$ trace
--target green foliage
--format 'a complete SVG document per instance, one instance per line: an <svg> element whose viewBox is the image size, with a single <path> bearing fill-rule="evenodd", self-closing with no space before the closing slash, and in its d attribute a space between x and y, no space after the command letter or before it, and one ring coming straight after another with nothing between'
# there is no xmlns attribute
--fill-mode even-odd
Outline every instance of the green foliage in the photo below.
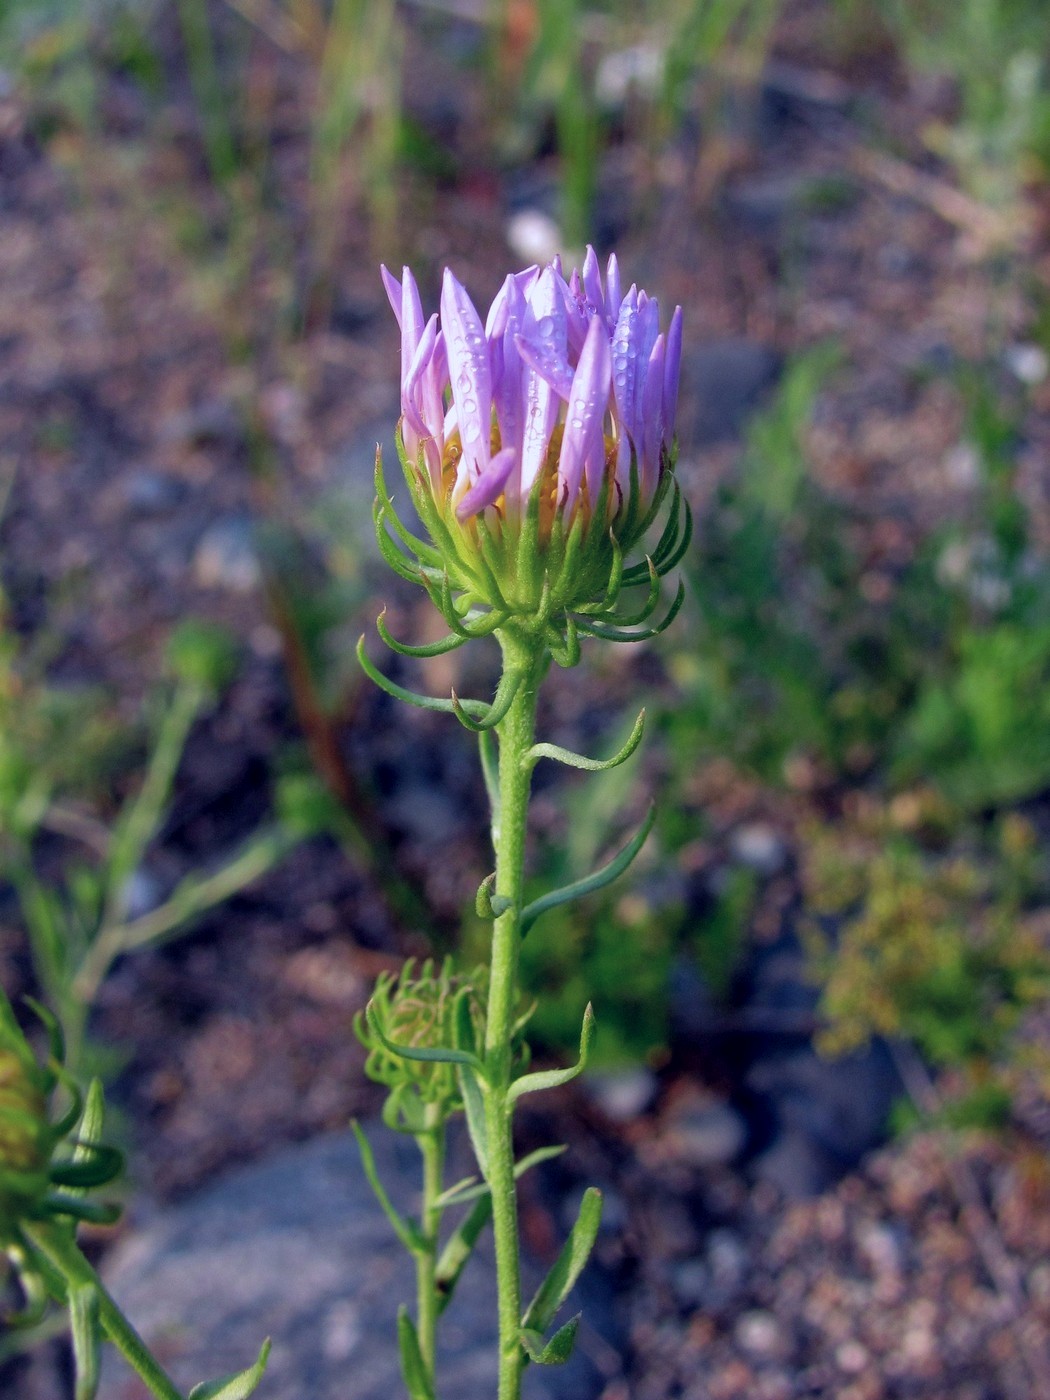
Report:
<svg viewBox="0 0 1050 1400"><path fill-rule="evenodd" d="M774 404L752 424L738 472L720 487L701 524L692 573L698 645L669 657L684 700L665 722L676 751L725 754L769 781L782 781L791 760L801 754L827 775L853 780L873 773L893 787L930 779L964 811L998 806L1037 793L1050 782L1050 629L1046 622L1050 585L1050 558L1034 549L1025 505L1016 490L1017 408L993 388L988 374L973 366L958 378L966 413L964 440L979 472L971 516L939 527L890 570L872 574L863 554L864 522L810 477L804 437L820 386L835 361L824 350L790 365Z"/></svg>
<svg viewBox="0 0 1050 1400"><path fill-rule="evenodd" d="M953 124L936 123L924 134L931 147L952 161L975 193L997 207L1015 200L1024 181L1034 175L1045 180L1050 174L1050 15L1042 0L963 0L946 6L937 0L895 0L885 8L884 17L912 65L949 76L958 87L961 112Z"/></svg>
<svg viewBox="0 0 1050 1400"><path fill-rule="evenodd" d="M156 729L141 780L115 814L97 814L85 803L118 739L96 697L64 693L49 685L11 631L0 631L0 875L16 892L38 986L62 1024L71 1068L77 1073L100 1052L86 1045L87 1022L100 986L117 958L144 946L155 946L187 930L200 915L232 896L275 864L302 835L310 813L298 810L295 825L262 827L237 851L227 854L214 869L188 874L156 907L139 914L129 903L135 876L170 807L176 775L192 725L229 675L230 649L224 635L201 624L185 624L173 638L170 659L177 678L162 694ZM63 838L64 845L58 871L40 857L47 836Z"/></svg>
<svg viewBox="0 0 1050 1400"><path fill-rule="evenodd" d="M976 850L969 856L930 856L912 839L903 838L878 812L863 827L814 829L807 840L805 875L807 902L813 916L808 936L814 971L823 985L821 1008L827 1024L819 1043L830 1053L846 1053L876 1035L909 1040L932 1064L958 1072L952 1112L959 1123L993 1122L1008 1108L1016 1032L1030 1009L1044 1002L1050 987L1050 953L1038 932L1024 921L1010 879L1004 880L993 850ZM1006 841L1018 842L1018 831L1004 833Z"/></svg>

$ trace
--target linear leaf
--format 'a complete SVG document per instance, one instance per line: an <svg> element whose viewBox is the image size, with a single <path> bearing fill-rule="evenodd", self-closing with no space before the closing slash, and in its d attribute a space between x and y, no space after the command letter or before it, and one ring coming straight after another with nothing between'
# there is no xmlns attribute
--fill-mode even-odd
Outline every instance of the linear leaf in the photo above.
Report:
<svg viewBox="0 0 1050 1400"><path fill-rule="evenodd" d="M477 1177L468 1177L449 1188L438 1197L434 1205L443 1208L466 1204L488 1193L490 1189L486 1183L477 1181ZM564 1144L537 1149L520 1160L514 1167L514 1175L515 1181L533 1167L563 1154L567 1149Z"/></svg>
<svg viewBox="0 0 1050 1400"><path fill-rule="evenodd" d="M548 758L576 768L592 772L607 771L619 766L632 756L638 747L643 736L646 712L643 707L627 740L618 752L606 760L592 759L556 745L545 743L534 744L525 757L525 763L531 766L543 758Z"/></svg>
<svg viewBox="0 0 1050 1400"><path fill-rule="evenodd" d="M75 1370L75 1400L95 1400L99 1382L99 1351L100 1347L99 1294L95 1283L82 1283L69 1287L68 1301Z"/></svg>
<svg viewBox="0 0 1050 1400"><path fill-rule="evenodd" d="M469 1135L476 1160L483 1177L488 1180L488 1145L485 1106L478 1078L469 1065L462 1065L458 1071L458 1079L463 1100Z"/></svg>
<svg viewBox="0 0 1050 1400"><path fill-rule="evenodd" d="M267 1338L263 1344L258 1358L254 1365L238 1374L219 1381L199 1384L190 1391L189 1400L248 1400L262 1380L271 1349L271 1342Z"/></svg>
<svg viewBox="0 0 1050 1400"><path fill-rule="evenodd" d="M522 937L526 934L540 916L551 909L574 901L603 888L621 875L630 865L639 853L651 830L656 816L656 804L652 804L638 831L612 860L592 874L540 897L526 906L521 915L520 930Z"/></svg>
<svg viewBox="0 0 1050 1400"><path fill-rule="evenodd" d="M565 1069L534 1072L523 1076L512 1083L508 1092L508 1104L512 1104L525 1094L557 1087L569 1082L583 1072L587 1063L594 1037L595 1023L592 1005L588 1003L584 1013L581 1035L579 1057L575 1065Z"/></svg>
<svg viewBox="0 0 1050 1400"><path fill-rule="evenodd" d="M533 1329L523 1329L520 1335L522 1345L529 1359L540 1365L561 1365L569 1360L573 1349L581 1314L577 1314L555 1332L548 1342L544 1342L543 1334Z"/></svg>
<svg viewBox="0 0 1050 1400"><path fill-rule="evenodd" d="M422 1357L416 1328L406 1309L403 1305L398 1312L397 1327L403 1377L411 1400L435 1400L435 1393L430 1375Z"/></svg>
<svg viewBox="0 0 1050 1400"><path fill-rule="evenodd" d="M417 1227L400 1215L391 1202L380 1180L370 1144L357 1119L350 1121L357 1142L366 1178L395 1233L406 1250L415 1255L425 1249L425 1243Z"/></svg>
<svg viewBox="0 0 1050 1400"><path fill-rule="evenodd" d="M570 1292L587 1261L596 1239L601 1217L602 1201L601 1192L592 1186L584 1193L577 1220L566 1244L529 1305L522 1322L522 1329L545 1333L559 1308Z"/></svg>
<svg viewBox="0 0 1050 1400"><path fill-rule="evenodd" d="M444 1311L452 1297L462 1271L491 1216L492 1202L487 1186L482 1186L478 1188L483 1193L476 1201L473 1207L446 1243L436 1265L434 1282L437 1294L439 1315Z"/></svg>

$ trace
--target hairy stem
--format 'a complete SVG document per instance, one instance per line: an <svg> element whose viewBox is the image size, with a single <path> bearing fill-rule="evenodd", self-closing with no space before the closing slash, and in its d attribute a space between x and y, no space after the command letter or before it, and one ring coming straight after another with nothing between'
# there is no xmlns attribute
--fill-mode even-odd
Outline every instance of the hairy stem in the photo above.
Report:
<svg viewBox="0 0 1050 1400"><path fill-rule="evenodd" d="M537 690L543 662L542 644L532 637L505 629L499 633L505 669L517 668L526 676L499 728L499 820L493 831L496 860L495 895L510 902L494 923L485 1053L487 1087L485 1096L489 1175L496 1256L500 1347L498 1400L520 1400L523 1354L519 1338L521 1318L521 1290L511 1108L508 1097L512 1068L512 1037L515 1014L524 884L524 859L531 770L526 758L534 737Z"/></svg>

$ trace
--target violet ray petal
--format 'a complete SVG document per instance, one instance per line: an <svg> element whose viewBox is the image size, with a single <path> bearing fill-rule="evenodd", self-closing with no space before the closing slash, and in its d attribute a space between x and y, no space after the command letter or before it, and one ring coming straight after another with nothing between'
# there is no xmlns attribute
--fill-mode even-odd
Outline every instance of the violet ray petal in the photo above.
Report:
<svg viewBox="0 0 1050 1400"><path fill-rule="evenodd" d="M584 292L590 307L604 318L606 312L605 299L602 288L599 266L597 257L592 246L588 244L585 257L582 276Z"/></svg>
<svg viewBox="0 0 1050 1400"><path fill-rule="evenodd" d="M604 325L597 317L591 323L574 377L567 413L559 464L559 477L564 485L566 506L571 510L579 491L581 477L586 461L595 461L596 439L603 437L603 421L608 402L612 363L608 335Z"/></svg>
<svg viewBox="0 0 1050 1400"><path fill-rule="evenodd" d="M380 269L382 281L391 306L400 329L401 323L402 288L400 282L389 271L386 266L381 264Z"/></svg>
<svg viewBox="0 0 1050 1400"><path fill-rule="evenodd" d="M466 291L450 271L446 268L441 295L441 320L446 340L453 397L457 407L460 434L465 456L476 460L479 468L487 464L490 454L492 380L488 346L480 318Z"/></svg>
<svg viewBox="0 0 1050 1400"><path fill-rule="evenodd" d="M461 521L495 503L503 492L517 460L517 455L513 448L504 448L495 454L456 507L457 518Z"/></svg>
<svg viewBox="0 0 1050 1400"><path fill-rule="evenodd" d="M638 321L637 293L633 285L622 301L612 339L613 388L618 420L623 433L633 438L636 434L635 390L638 371L637 325Z"/></svg>
<svg viewBox="0 0 1050 1400"><path fill-rule="evenodd" d="M611 332L615 326L622 298L620 275L618 261L614 252L608 259L606 278L605 309L606 322Z"/></svg>
<svg viewBox="0 0 1050 1400"><path fill-rule="evenodd" d="M567 323L568 342L575 356L578 357L585 341L588 327L588 318L584 305L584 295L578 272L574 270L570 284L560 284Z"/></svg>
<svg viewBox="0 0 1050 1400"><path fill-rule="evenodd" d="M507 310L500 349L502 375L498 385L494 390L494 402L502 447L513 447L520 453L523 422L522 382L523 369L516 341L525 323L528 307L524 294L514 278L508 278Z"/></svg>
<svg viewBox="0 0 1050 1400"><path fill-rule="evenodd" d="M560 398L567 402L573 382L573 370L567 359L548 345L543 344L537 345L530 341L523 335L518 335L514 340L521 359L553 388Z"/></svg>
<svg viewBox="0 0 1050 1400"><path fill-rule="evenodd" d="M647 494L655 487L659 466L661 443L663 439L663 392L666 340L664 334L658 334L647 364L642 412L643 442L641 471L643 488Z"/></svg>
<svg viewBox="0 0 1050 1400"><path fill-rule="evenodd" d="M657 300L641 293L638 299L638 316L633 335L638 371L634 388L634 422L636 426L636 440L640 437L643 429L645 392L650 355L659 333L659 308Z"/></svg>
<svg viewBox="0 0 1050 1400"><path fill-rule="evenodd" d="M429 373L437 337L437 314L430 318L424 328L411 363L402 384L402 408L420 437L431 435L439 429L440 419L428 421L429 413L434 408L423 388L423 381Z"/></svg>
<svg viewBox="0 0 1050 1400"><path fill-rule="evenodd" d="M683 314L681 306L676 306L667 334L664 370L663 397L663 417L665 440L668 444L673 440L675 427L681 363Z"/></svg>
<svg viewBox="0 0 1050 1400"><path fill-rule="evenodd" d="M546 457L551 434L557 417L558 401L553 389L536 371L526 366L523 373L521 394L523 415L520 486L523 495L528 492L541 471ZM546 348L552 354L566 355L567 345L567 319L561 288L563 281L553 267L546 267L533 285L522 321L522 334L530 343Z"/></svg>
<svg viewBox="0 0 1050 1400"><path fill-rule="evenodd" d="M402 382L406 378L424 328L424 321L421 302L417 285L410 269L403 267L401 312L400 321L402 336L401 365Z"/></svg>

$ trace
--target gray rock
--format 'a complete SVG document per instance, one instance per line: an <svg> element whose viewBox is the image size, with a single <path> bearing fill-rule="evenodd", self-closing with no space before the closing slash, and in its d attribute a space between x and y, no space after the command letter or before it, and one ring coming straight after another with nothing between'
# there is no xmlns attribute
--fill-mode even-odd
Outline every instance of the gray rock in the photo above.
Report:
<svg viewBox="0 0 1050 1400"><path fill-rule="evenodd" d="M765 878L772 877L784 869L788 859L788 849L780 834L766 822L756 821L742 824L733 830L730 839L730 851L735 860Z"/></svg>
<svg viewBox="0 0 1050 1400"><path fill-rule="evenodd" d="M196 584L204 588L224 589L228 592L246 594L257 588L261 579L261 569L255 545L251 520L243 517L231 517L212 524L201 537L193 558L193 573Z"/></svg>
<svg viewBox="0 0 1050 1400"><path fill-rule="evenodd" d="M803 210L811 180L807 175L794 172L745 176L735 181L726 191L725 204L730 214L758 234L776 231L788 217L796 216Z"/></svg>
<svg viewBox="0 0 1050 1400"><path fill-rule="evenodd" d="M264 1336L273 1338L273 1352L258 1400L385 1400L403 1393L394 1332L398 1304L412 1300L414 1288L412 1263L395 1240L364 1179L354 1142L346 1133L284 1150L271 1159L239 1170L132 1232L105 1260L105 1282L181 1387L236 1371L251 1363ZM440 1370L443 1392L463 1400L492 1400L495 1388L494 1266L484 1249L466 1270L442 1324ZM411 1211L418 1186L418 1155L414 1144L377 1125L370 1133L381 1177L399 1207ZM535 1400L586 1400L602 1390L597 1373L582 1349L565 1368L529 1368L524 1395ZM126 1400L129 1377L123 1362L107 1350L99 1400Z"/></svg>
<svg viewBox="0 0 1050 1400"><path fill-rule="evenodd" d="M741 1115L728 1103L716 1100L706 1103L691 1104L676 1114L667 1127L666 1136L678 1159L698 1169L729 1165L743 1150L747 1137L747 1127Z"/></svg>
<svg viewBox="0 0 1050 1400"><path fill-rule="evenodd" d="M817 1146L840 1162L843 1170L853 1167L865 1153L884 1141L888 1112L902 1088L886 1047L876 1042L866 1051L836 1059L821 1057L810 1046L782 1056L770 1056L754 1064L748 1075L749 1087L772 1098L780 1123L810 1137Z"/></svg>
<svg viewBox="0 0 1050 1400"><path fill-rule="evenodd" d="M131 512L140 516L151 516L165 514L177 507L185 498L187 491L185 483L168 474L141 467L131 472L123 484L122 490L126 504Z"/></svg>
<svg viewBox="0 0 1050 1400"><path fill-rule="evenodd" d="M748 418L758 407L764 394L778 379L782 363L782 357L769 346L741 338L726 338L696 347L683 356L681 375L682 422L679 430L683 440L701 448L737 436Z"/></svg>
<svg viewBox="0 0 1050 1400"><path fill-rule="evenodd" d="M658 1086L656 1076L644 1066L634 1066L620 1069L590 1072L583 1081L584 1091L601 1112L613 1122L623 1123L632 1121L649 1108L655 1098Z"/></svg>
<svg viewBox="0 0 1050 1400"><path fill-rule="evenodd" d="M820 1195L839 1180L843 1174L841 1164L807 1134L798 1128L789 1128L779 1134L774 1143L751 1164L751 1169L756 1180L770 1183L789 1200L806 1200Z"/></svg>

